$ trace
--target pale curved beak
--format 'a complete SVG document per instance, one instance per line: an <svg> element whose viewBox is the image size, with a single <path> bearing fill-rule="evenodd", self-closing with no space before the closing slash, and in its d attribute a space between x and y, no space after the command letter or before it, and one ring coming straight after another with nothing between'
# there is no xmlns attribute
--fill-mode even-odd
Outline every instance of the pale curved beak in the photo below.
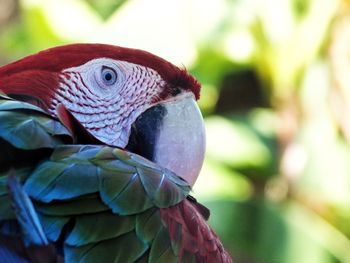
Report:
<svg viewBox="0 0 350 263"><path fill-rule="evenodd" d="M205 131L203 118L194 97L188 94L174 100L165 102L157 105L144 112L136 121L133 125L127 149L137 153L154 162L174 172L188 182L192 187L195 182L200 172L203 163L205 151Z"/></svg>

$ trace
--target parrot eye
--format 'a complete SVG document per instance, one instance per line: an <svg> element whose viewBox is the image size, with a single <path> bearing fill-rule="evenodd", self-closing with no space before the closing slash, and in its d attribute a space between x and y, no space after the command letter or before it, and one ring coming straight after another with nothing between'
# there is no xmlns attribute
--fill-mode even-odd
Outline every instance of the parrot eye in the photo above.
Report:
<svg viewBox="0 0 350 263"><path fill-rule="evenodd" d="M111 68L107 67L103 67L101 73L103 83L108 86L112 85L116 82L117 78L117 73Z"/></svg>

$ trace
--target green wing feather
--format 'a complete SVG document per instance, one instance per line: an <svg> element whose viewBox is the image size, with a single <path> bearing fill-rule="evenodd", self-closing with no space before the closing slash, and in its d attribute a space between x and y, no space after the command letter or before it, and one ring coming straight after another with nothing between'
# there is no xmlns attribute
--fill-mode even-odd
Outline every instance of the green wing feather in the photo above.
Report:
<svg viewBox="0 0 350 263"><path fill-rule="evenodd" d="M45 113L39 108L27 103L12 100L0 93L0 138L14 146L14 147L26 150L46 148L52 148L62 143L62 139L58 137L70 136L69 132L62 124Z"/></svg>
<svg viewBox="0 0 350 263"><path fill-rule="evenodd" d="M165 208L177 204L186 198L191 186L171 172L137 155L118 149L100 145L80 145L68 144L73 142L73 137L59 121L51 117L38 107L14 100L0 93L0 146L13 156L0 155L0 164L6 167L16 167L16 173L26 192L32 200L46 236L50 242L62 242L66 262L176 262L176 255L171 246L171 242L161 220L159 208ZM3 223L10 219L15 219L15 215L9 205L5 174L0 170L0 219Z"/></svg>
<svg viewBox="0 0 350 263"><path fill-rule="evenodd" d="M122 215L128 215L142 212L154 206L159 207L166 207L177 204L185 198L188 194L190 187L182 183L174 174L169 171L159 167L155 169L147 165L146 161L137 168L136 163L129 161L134 154L110 147L95 145L91 146L79 145L63 145L55 148L51 158L40 164L37 167L26 181L24 187L28 194L36 200L46 203L58 200L69 200L89 194L98 193L102 201L111 208L113 212ZM130 157L126 159L118 159L119 154ZM114 156L114 162L110 162L110 157L106 153ZM159 188L167 187L168 191ZM157 182L162 187L156 187Z"/></svg>
<svg viewBox="0 0 350 263"><path fill-rule="evenodd" d="M177 262L177 259L172 249L170 238L168 231L164 228L160 228L156 236L150 251L149 262L155 263L166 262L172 263L173 262Z"/></svg>

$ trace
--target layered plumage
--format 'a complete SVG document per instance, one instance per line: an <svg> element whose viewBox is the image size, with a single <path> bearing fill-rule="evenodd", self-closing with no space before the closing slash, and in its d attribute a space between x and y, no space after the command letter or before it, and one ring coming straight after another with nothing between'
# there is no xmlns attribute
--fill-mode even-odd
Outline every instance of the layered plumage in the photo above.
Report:
<svg viewBox="0 0 350 263"><path fill-rule="evenodd" d="M216 235L206 223L207 210L188 194L199 172L204 153L202 123L193 99L199 97L200 84L185 71L158 57L144 51L99 44L81 44L60 47L41 52L0 68L0 90L5 93L0 96L0 143L2 151L0 157L0 257L13 260L8 262L21 262L37 256L31 254L31 246L42 248L50 262L64 260L68 262L232 262ZM41 230L51 245L37 243L33 241ZM9 168L21 183L6 178Z"/></svg>

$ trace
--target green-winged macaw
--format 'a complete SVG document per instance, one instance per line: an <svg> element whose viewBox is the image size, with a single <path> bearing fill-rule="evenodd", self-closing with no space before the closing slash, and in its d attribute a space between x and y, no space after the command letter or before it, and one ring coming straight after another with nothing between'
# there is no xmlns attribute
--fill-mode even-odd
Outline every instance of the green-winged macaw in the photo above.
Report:
<svg viewBox="0 0 350 263"><path fill-rule="evenodd" d="M200 84L185 70L177 67L163 59L145 51L100 44L75 44L48 49L0 68L0 262L122 262L206 262L211 263L232 262L217 236L206 222L210 212L189 194L202 166L205 148L205 134L202 116L196 103L200 92Z"/></svg>

